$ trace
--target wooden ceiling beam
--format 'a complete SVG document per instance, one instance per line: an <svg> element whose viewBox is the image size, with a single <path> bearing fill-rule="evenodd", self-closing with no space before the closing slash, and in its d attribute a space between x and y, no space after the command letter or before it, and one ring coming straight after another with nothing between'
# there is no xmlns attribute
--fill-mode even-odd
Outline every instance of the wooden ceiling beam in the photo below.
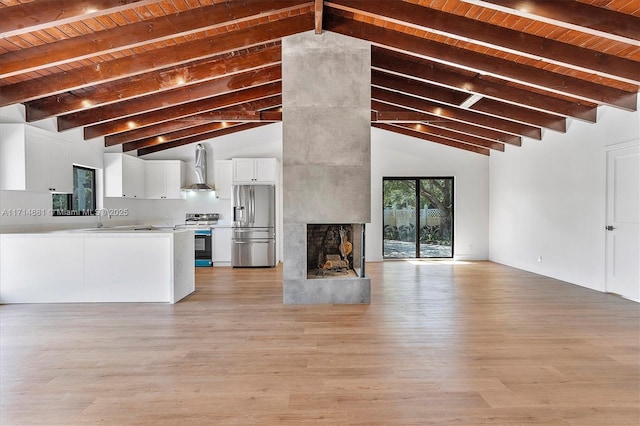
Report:
<svg viewBox="0 0 640 426"><path fill-rule="evenodd" d="M191 144L202 141L246 130L263 126L272 123L244 123L200 135L183 139L184 140L175 141L154 146L138 150L136 155L141 156L185 145Z"/></svg>
<svg viewBox="0 0 640 426"><path fill-rule="evenodd" d="M245 123L248 121L214 121L187 128L177 131L140 140L123 144L123 152L141 149L156 145L162 143L178 141L219 130ZM257 119L251 121L268 124L275 121L261 121L260 117L263 112L255 112ZM212 111L210 115L215 115L218 111ZM278 113L276 110L272 112Z"/></svg>
<svg viewBox="0 0 640 426"><path fill-rule="evenodd" d="M270 83L197 101L165 108L129 117L124 117L108 122L90 126L84 127L84 138L89 139L147 126L222 108L281 94L282 87L281 81Z"/></svg>
<svg viewBox="0 0 640 426"><path fill-rule="evenodd" d="M378 46L372 46L372 69L379 69L383 71L413 78L449 88L482 95L486 97L546 112L553 113L594 123L596 122L597 104L578 100L570 101L511 86L504 82L489 81L483 76L477 73L459 72L452 68L431 61L419 60L414 56L388 50Z"/></svg>
<svg viewBox="0 0 640 426"><path fill-rule="evenodd" d="M138 54L103 62L98 66L90 65L10 85L1 86L0 95L0 107L37 99L44 97L146 73L183 65L197 60L201 60L279 40L283 37L313 29L313 17L309 13L292 17L214 36L158 49L142 54Z"/></svg>
<svg viewBox="0 0 640 426"><path fill-rule="evenodd" d="M392 90L409 95L431 100L455 107L458 107L470 97L468 93L446 89L416 80L385 73L374 69L371 74L372 85ZM539 127L544 127L562 132L566 132L566 118L493 100L484 100L484 108L476 108L474 104L471 109L490 115ZM450 95L451 100L436 95L437 91L443 91L454 92Z"/></svg>
<svg viewBox="0 0 640 426"><path fill-rule="evenodd" d="M186 139L231 127L241 124L243 122L211 122L187 128L173 132L131 142L123 144L122 149L125 152L141 149L165 143L169 143Z"/></svg>
<svg viewBox="0 0 640 426"><path fill-rule="evenodd" d="M433 101L455 106L459 105L468 98L469 94L463 92L429 84L424 82L409 78L387 73L379 70L371 70L371 82L372 86L385 87L396 91L408 93Z"/></svg>
<svg viewBox="0 0 640 426"><path fill-rule="evenodd" d="M504 132L536 139L541 140L541 129L536 127L486 115L468 110L464 110L457 108L435 103L404 94L376 87L371 88L372 99L410 109L422 112L426 112L444 118L463 122Z"/></svg>
<svg viewBox="0 0 640 426"><path fill-rule="evenodd" d="M207 123L201 124L176 131L123 144L123 152L145 148L159 143L169 142L195 136L212 131L225 128L231 126L249 122L258 122L265 123L276 122L280 120L262 120L261 117L264 112L258 111L251 112L246 112L239 114L241 120L220 120L216 117L219 111L213 111L209 114L212 116L212 121ZM246 120L242 117L244 114L251 115L251 119ZM272 111L277 115L282 113ZM225 115L223 112L219 114ZM233 114L228 115L233 117Z"/></svg>
<svg viewBox="0 0 640 426"><path fill-rule="evenodd" d="M406 2L385 2L365 0L330 0L326 5L345 11L361 14L374 19L381 19L388 22L434 33L542 61L635 84L640 83L640 63L629 59L592 50L527 33L495 25L478 20Z"/></svg>
<svg viewBox="0 0 640 426"><path fill-rule="evenodd" d="M151 95L131 99L118 103L114 103L69 114L58 117L58 129L62 130L89 125L116 119L125 116L131 116L176 105L189 103L201 99L205 99L257 85L278 81L282 78L280 65L272 65L264 68L221 77L216 79Z"/></svg>
<svg viewBox="0 0 640 426"><path fill-rule="evenodd" d="M230 107L177 119L111 135L105 136L105 146L112 146L169 134L173 132L203 124L207 122L217 121L221 115L226 115L227 121L241 121L236 119L244 113L255 114L260 118L261 110L282 106L282 99L281 95L276 95L271 97L235 105Z"/></svg>
<svg viewBox="0 0 640 426"><path fill-rule="evenodd" d="M548 1L516 0L460 0L468 3L530 19L540 21L564 28L578 31L592 35L633 45L640 46L640 19L635 16L576 1Z"/></svg>
<svg viewBox="0 0 640 426"><path fill-rule="evenodd" d="M499 78L516 82L543 90L589 101L600 104L605 104L626 110L635 111L637 104L637 91L630 92L529 66L453 46L370 24L345 18L332 13L331 8L325 11L325 29L372 42L373 44L460 68L472 69L485 74L493 75Z"/></svg>
<svg viewBox="0 0 640 426"><path fill-rule="evenodd" d="M21 73L35 71L121 50L134 48L151 43L188 35L250 20L288 12L310 3L304 0L272 0L266 1L246 0L242 2L231 2L202 7L183 12L121 26L89 34L10 52L0 55L0 79Z"/></svg>
<svg viewBox="0 0 640 426"><path fill-rule="evenodd" d="M76 0L40 0L21 4L2 9L2 18L0 22L0 38L6 38L55 26L65 25L71 23L121 11L158 2L155 0L92 0L90 4Z"/></svg>
<svg viewBox="0 0 640 426"><path fill-rule="evenodd" d="M452 130L456 132L486 139L490 141L495 141L509 144L517 146L521 146L521 138L522 137L462 122L450 120L436 115L411 110L374 100L372 102L373 116L371 121L381 123L395 123L404 122L411 123L420 122L429 126Z"/></svg>
<svg viewBox="0 0 640 426"><path fill-rule="evenodd" d="M279 45L273 45L240 54L229 54L192 65L177 68L173 67L165 70L143 74L88 88L47 97L25 103L27 122L35 121L50 117L82 111L90 107L95 108L100 106L132 99L151 94L156 94L177 88L184 88L194 84L201 83L225 76L229 76L270 66L279 64L281 59L281 50Z"/></svg>
<svg viewBox="0 0 640 426"><path fill-rule="evenodd" d="M505 149L503 143L490 141L469 135L455 132L433 126L426 125L421 123L388 123L388 124L409 129L416 132L431 136L431 137L439 139L446 139L471 145L474 145L499 151L504 151Z"/></svg>
<svg viewBox="0 0 640 426"><path fill-rule="evenodd" d="M68 114L86 109L123 101L151 94L156 94L177 88L184 88L193 84L207 82L223 76L229 76L270 66L279 64L281 60L281 47L279 43L270 46L251 49L240 54L227 54L214 58L178 68L174 67L156 72L147 73L88 88L47 97L25 103L27 122L35 121L64 114Z"/></svg>
<svg viewBox="0 0 640 426"><path fill-rule="evenodd" d="M490 150L486 148L454 141L442 138L438 138L431 135L427 135L404 127L380 123L373 123L372 126L381 129L424 140L426 141L440 144L488 156L490 155Z"/></svg>
<svg viewBox="0 0 640 426"><path fill-rule="evenodd" d="M322 0L315 0L314 4L315 30L315 34L321 34L322 32L323 10L323 5L324 1Z"/></svg>

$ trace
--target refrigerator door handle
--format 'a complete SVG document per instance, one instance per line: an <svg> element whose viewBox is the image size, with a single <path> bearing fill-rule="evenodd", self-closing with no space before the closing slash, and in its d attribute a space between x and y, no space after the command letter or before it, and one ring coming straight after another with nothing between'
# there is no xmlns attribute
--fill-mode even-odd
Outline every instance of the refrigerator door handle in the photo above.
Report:
<svg viewBox="0 0 640 426"><path fill-rule="evenodd" d="M255 187L251 185L250 190L250 198L251 202L250 206L251 210L250 212L251 216L250 221L251 223L255 223Z"/></svg>

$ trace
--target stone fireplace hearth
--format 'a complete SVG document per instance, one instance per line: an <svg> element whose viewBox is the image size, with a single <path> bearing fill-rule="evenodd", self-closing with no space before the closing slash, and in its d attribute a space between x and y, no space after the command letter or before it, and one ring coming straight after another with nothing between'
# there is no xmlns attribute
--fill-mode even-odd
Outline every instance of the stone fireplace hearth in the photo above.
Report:
<svg viewBox="0 0 640 426"><path fill-rule="evenodd" d="M284 38L282 43L283 103L283 302L291 304L341 304L370 303L371 282L364 272L364 225L371 221L371 131L370 122L371 100L370 91L371 47L368 42L329 32L318 34L310 31Z"/></svg>

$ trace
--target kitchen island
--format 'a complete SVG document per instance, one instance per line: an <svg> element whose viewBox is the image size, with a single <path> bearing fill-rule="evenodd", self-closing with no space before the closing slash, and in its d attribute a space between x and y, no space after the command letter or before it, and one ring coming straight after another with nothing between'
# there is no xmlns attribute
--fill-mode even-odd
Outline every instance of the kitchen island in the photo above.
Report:
<svg viewBox="0 0 640 426"><path fill-rule="evenodd" d="M0 234L0 303L142 302L156 302L175 303L195 291L194 253L194 238L192 230L139 226L59 231L36 233Z"/></svg>

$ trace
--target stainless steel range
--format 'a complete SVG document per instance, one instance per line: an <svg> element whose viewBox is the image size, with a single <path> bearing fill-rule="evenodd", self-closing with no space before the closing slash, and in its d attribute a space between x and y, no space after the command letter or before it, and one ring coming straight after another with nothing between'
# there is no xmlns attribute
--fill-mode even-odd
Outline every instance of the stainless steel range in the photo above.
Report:
<svg viewBox="0 0 640 426"><path fill-rule="evenodd" d="M212 226L217 224L219 219L219 213L187 213L184 225L179 225L188 228L193 228L195 240L195 266L213 266L213 257L212 239L213 237Z"/></svg>

